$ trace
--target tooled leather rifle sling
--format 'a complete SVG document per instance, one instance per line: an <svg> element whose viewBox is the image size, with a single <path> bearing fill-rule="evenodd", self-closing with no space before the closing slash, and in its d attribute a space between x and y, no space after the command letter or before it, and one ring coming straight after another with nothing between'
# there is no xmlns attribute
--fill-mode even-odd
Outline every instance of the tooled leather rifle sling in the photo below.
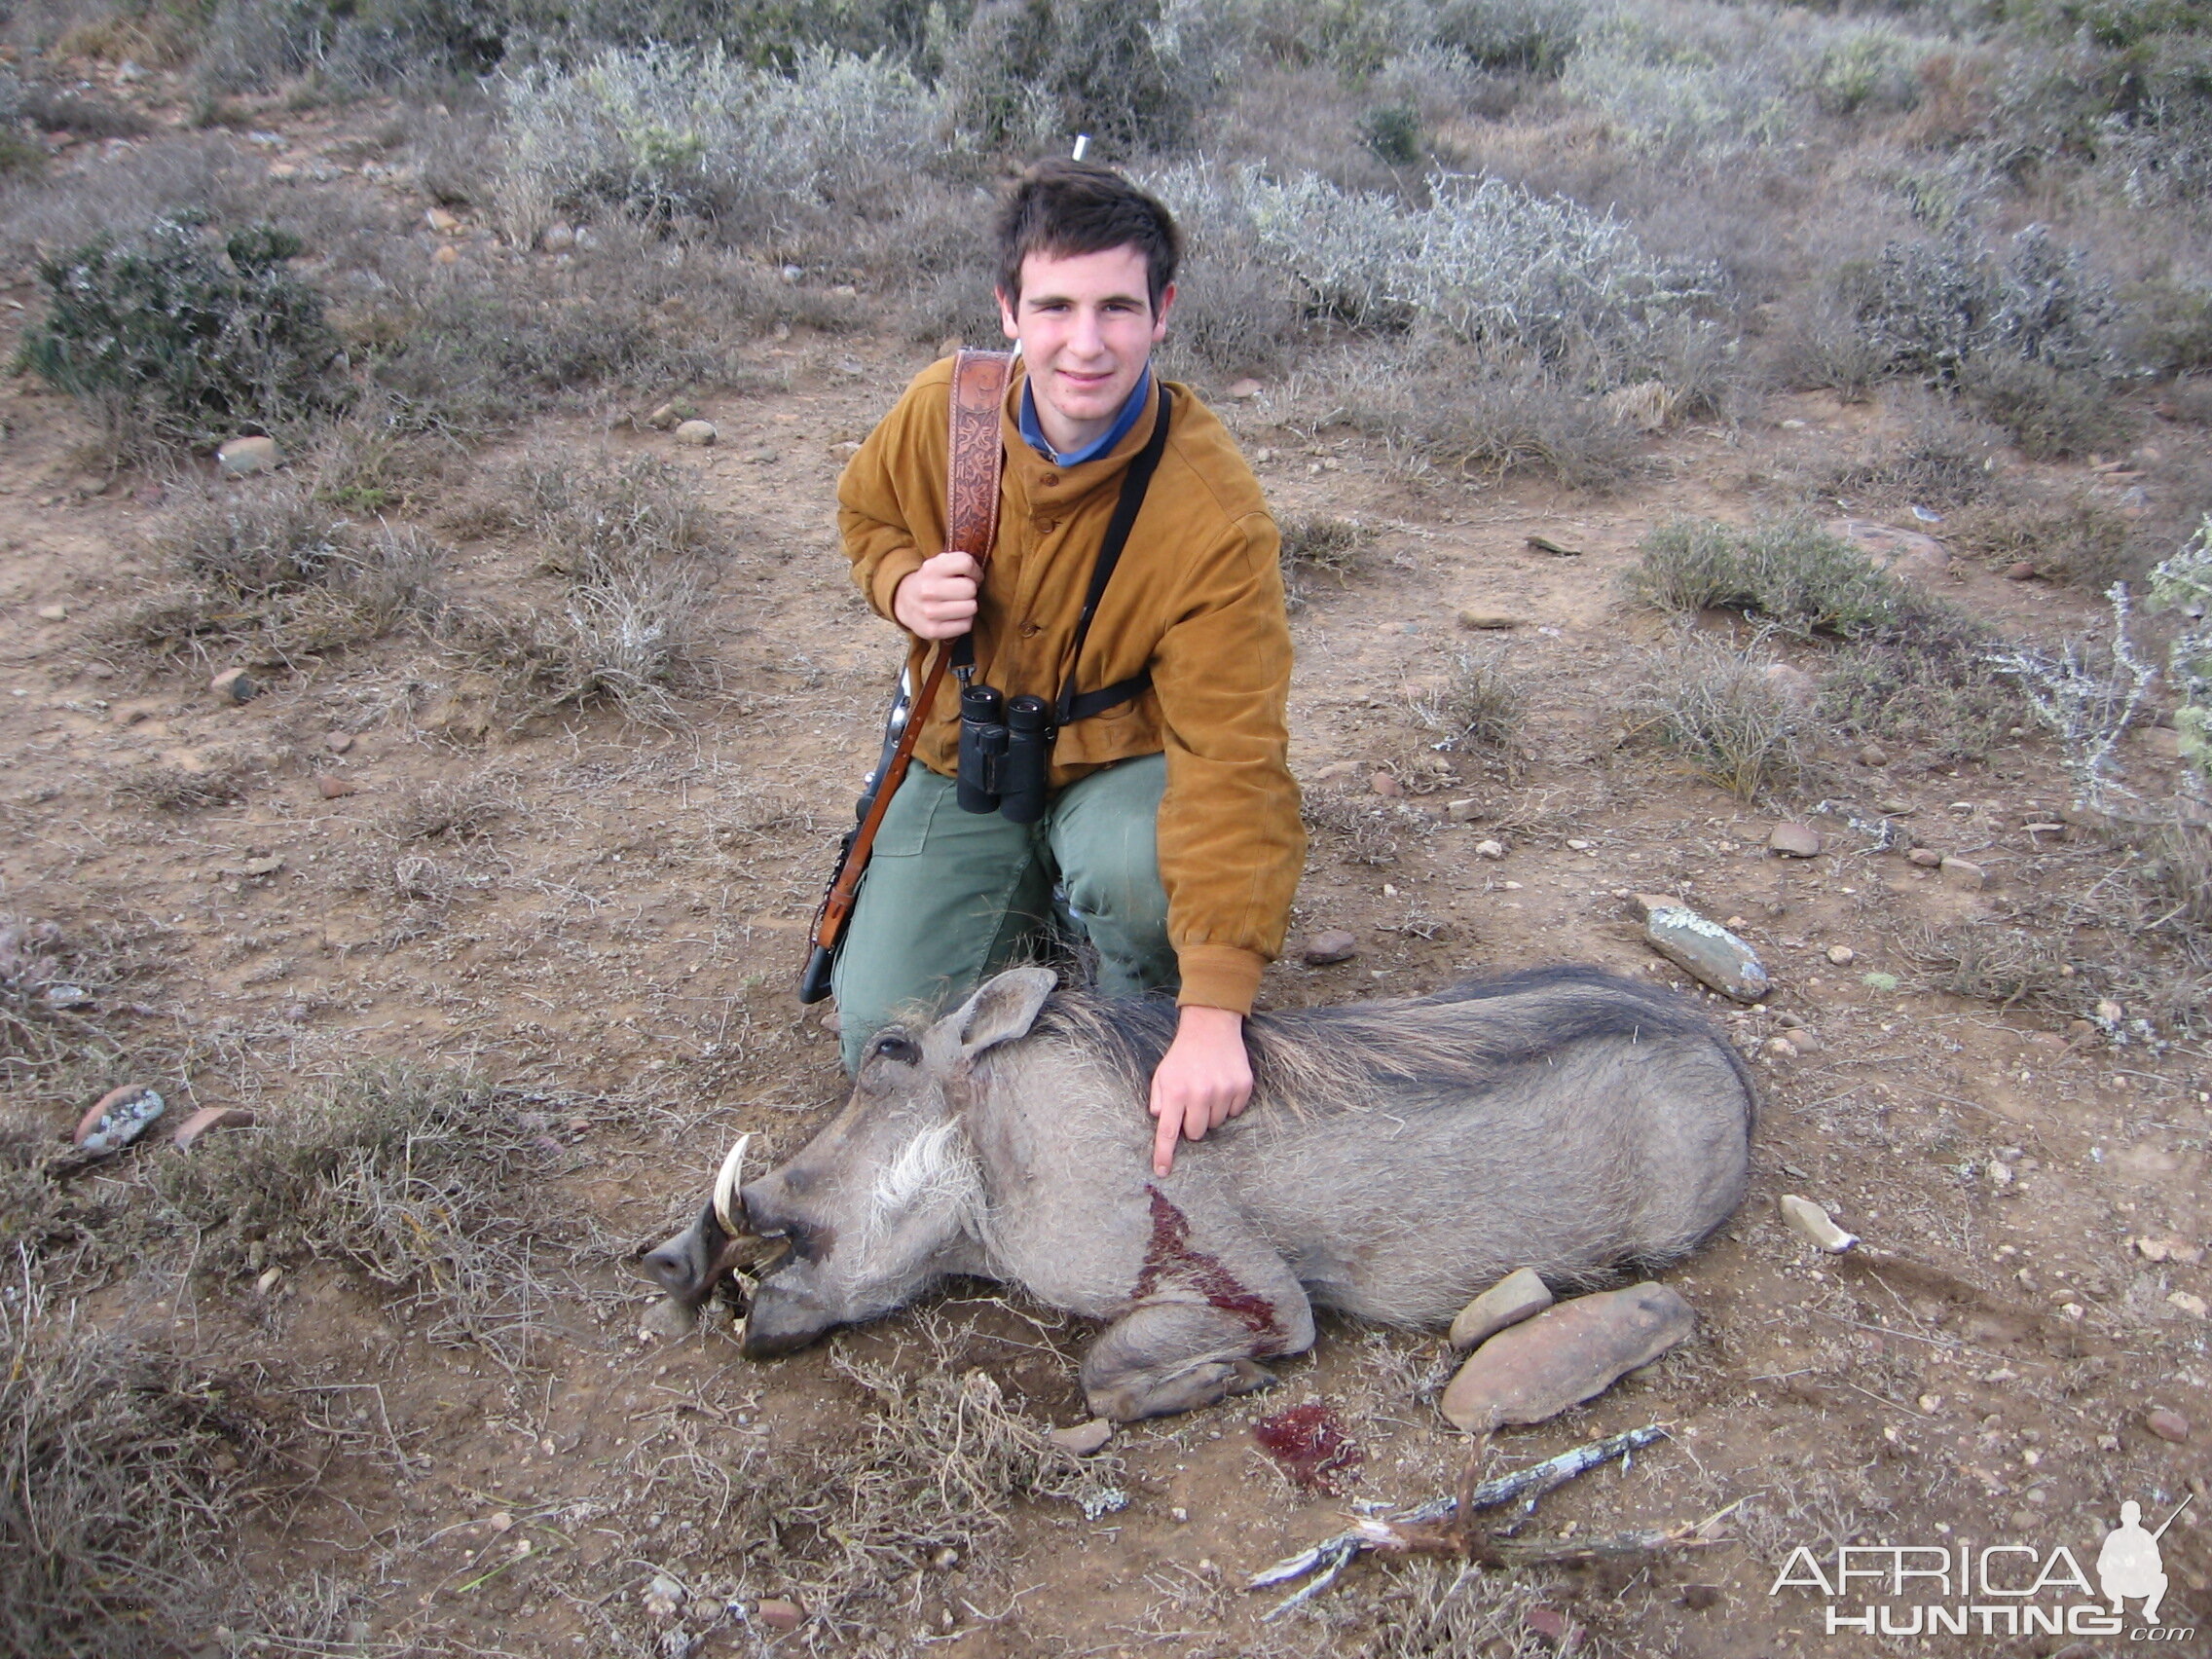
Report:
<svg viewBox="0 0 2212 1659"><path fill-rule="evenodd" d="M964 551L977 561L978 586L996 542L1002 463L1001 414L1013 354L964 349L956 354L949 401L948 461L944 551ZM919 691L865 800L858 825L848 835L811 929L809 956L800 980L799 1001L811 1004L829 995L830 964L851 919L858 889L879 829L908 766L918 735L933 707L953 654L950 641L939 642Z"/></svg>

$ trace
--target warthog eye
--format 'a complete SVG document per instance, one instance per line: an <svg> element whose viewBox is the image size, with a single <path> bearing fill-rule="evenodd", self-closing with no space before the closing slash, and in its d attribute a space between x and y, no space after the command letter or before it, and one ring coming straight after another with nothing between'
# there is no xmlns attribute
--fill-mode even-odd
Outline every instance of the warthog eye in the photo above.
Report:
<svg viewBox="0 0 2212 1659"><path fill-rule="evenodd" d="M872 1053L890 1058L903 1064L911 1065L917 1062L922 1055L919 1047L912 1039L901 1032L894 1031L878 1036L872 1047Z"/></svg>

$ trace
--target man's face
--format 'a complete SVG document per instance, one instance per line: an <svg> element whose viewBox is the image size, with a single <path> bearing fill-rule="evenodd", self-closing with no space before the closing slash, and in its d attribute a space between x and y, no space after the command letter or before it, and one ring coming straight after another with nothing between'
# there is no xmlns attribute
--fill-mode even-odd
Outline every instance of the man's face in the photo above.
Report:
<svg viewBox="0 0 2212 1659"><path fill-rule="evenodd" d="M1034 252L1023 260L1019 301L999 292L1005 336L1020 342L1042 429L1056 451L1076 450L1109 430L1143 371L1152 347L1163 339L1175 290L1166 288L1156 315L1148 298L1146 258L1131 244L1096 252L1058 257Z"/></svg>

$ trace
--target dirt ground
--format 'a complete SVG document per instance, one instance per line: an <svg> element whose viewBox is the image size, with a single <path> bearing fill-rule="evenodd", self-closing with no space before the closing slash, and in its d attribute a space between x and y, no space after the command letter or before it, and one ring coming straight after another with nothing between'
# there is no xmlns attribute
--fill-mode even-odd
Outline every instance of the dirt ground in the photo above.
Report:
<svg viewBox="0 0 2212 1659"><path fill-rule="evenodd" d="M1935 991L1916 946L1932 926L1989 928L2103 877L2112 857L2073 823L2055 751L2032 730L1976 764L1831 755L1819 858L1769 854L1777 815L1620 744L1619 693L1668 629L1615 590L1646 528L1677 510L1744 520L1771 502L1775 479L1890 419L1879 405L1780 397L1744 428L1653 438L1643 483L1605 498L1411 476L1370 441L1284 422L1278 387L1220 407L1280 513L1350 518L1376 532L1364 569L1297 612L1292 758L1319 823L1292 928L1354 933L1350 962L1270 970L1271 1007L1419 993L1473 973L1573 960L1685 986L1641 940L1632 893L1678 893L1756 946L1777 985L1759 1008L1708 1005L1753 1058L1764 1098L1751 1198L1702 1254L1666 1276L1700 1315L1693 1341L1564 1418L1495 1438L1493 1472L1647 1422L1665 1439L1543 1499L1528 1531L1589 1536L1727 1515L1712 1547L1524 1571L1485 1592L1493 1629L1422 1646L1394 1623L1419 1571L1371 1560L1283 1619L1245 1576L1344 1528L1349 1507L1409 1505L1450 1491L1463 1444L1433 1405L1450 1358L1440 1338L1330 1321L1269 1395L1119 1432L1101 1457L1124 1505L1023 1504L988 1556L902 1567L893 1642L963 1655L1588 1651L1741 1659L1851 1652L2212 1653L2211 1216L2206 1201L2212 1057L2186 1032L1997 1006ZM318 1427L319 1479L258 1512L245 1541L251 1578L344 1601L351 1641L334 1648L269 1627L264 1650L563 1654L849 1650L851 1635L719 1530L729 1491L784 1449L852 1445L874 1397L855 1368L985 1376L1039 1423L1082 1420L1073 1322L980 1284L767 1365L740 1361L725 1322L677 1342L641 1334L651 1293L625 1257L692 1211L736 1132L795 1152L840 1098L833 1040L791 990L830 846L870 755L898 643L851 592L830 526L836 469L928 349L803 331L757 346L758 388L699 398L720 440L711 449L575 414L471 461L483 477L526 446L658 455L696 475L717 520L711 632L718 677L663 730L596 712L506 725L473 670L403 639L252 670L264 689L241 708L103 644L102 625L155 576L145 536L179 486L97 465L94 428L25 379L0 383L0 743L8 911L128 933L148 964L111 1014L169 1056L176 1104L283 1112L299 1088L365 1054L468 1067L498 1082L544 1151L535 1169L589 1235L544 1280L536 1340L518 1357L444 1345L355 1272L311 1262L275 1280L149 1262L88 1294L88 1314L243 1367ZM2121 1631L1883 1638L1825 1620L1960 1596L1776 1584L1800 1545L1827 1569L1843 1544L2066 1547L2087 1572L2124 1499L2155 1525L2194 1494L2164 1538L2165 1623ZM1460 610L1497 611L1534 693L1523 767L1427 775L1408 703L1473 642ZM1935 587L2006 634L2047 642L2093 619L2093 599L1954 560ZM1309 1401L1332 1406L1362 1454L1337 1493L1300 1489L1254 1443L1257 1419ZM1782 1193L1806 1194L1906 1265L1880 1272L1816 1254L1779 1224ZM465 597L543 585L525 544L462 539L455 580ZM466 799L470 832L417 837L413 881L363 883L362 861L392 860L398 813ZM233 801L163 809L133 780L222 771L243 780ZM1878 843L1883 823L1987 871L1973 892ZM2170 793L2169 731L2132 737L2124 776ZM789 1637L712 1605L782 1595L810 1617ZM1785 1064L1766 1046L1787 1024L1817 1031L1818 1050ZM647 1605L655 1574L684 1587L682 1606ZM2148 1425L2160 1407L2189 1419L2178 1443ZM2034 1604L2094 1604L2085 1586Z"/></svg>

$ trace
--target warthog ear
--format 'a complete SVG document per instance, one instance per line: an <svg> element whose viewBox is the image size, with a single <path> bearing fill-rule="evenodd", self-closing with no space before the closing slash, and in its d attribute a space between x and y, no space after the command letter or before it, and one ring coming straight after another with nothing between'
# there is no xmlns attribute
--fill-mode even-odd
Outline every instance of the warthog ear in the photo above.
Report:
<svg viewBox="0 0 2212 1659"><path fill-rule="evenodd" d="M947 1021L957 1034L960 1057L969 1060L991 1047L1026 1035L1057 980L1051 971L1038 966L1008 970L985 982Z"/></svg>

